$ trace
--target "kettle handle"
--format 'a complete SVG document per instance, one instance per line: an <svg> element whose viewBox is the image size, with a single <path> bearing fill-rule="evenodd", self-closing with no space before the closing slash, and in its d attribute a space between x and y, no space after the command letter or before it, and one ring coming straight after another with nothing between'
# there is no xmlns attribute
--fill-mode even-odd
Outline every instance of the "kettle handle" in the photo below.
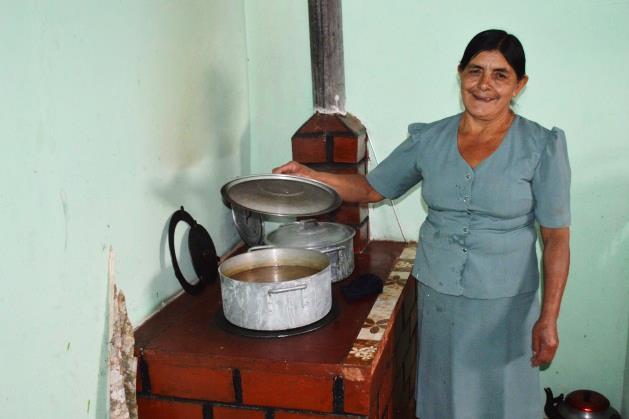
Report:
<svg viewBox="0 0 629 419"><path fill-rule="evenodd" d="M557 405L563 402L564 396L562 392L558 397L554 398L551 388L546 387L544 390L546 394L546 403L544 407L544 411L549 419L564 419L560 414L557 409Z"/></svg>

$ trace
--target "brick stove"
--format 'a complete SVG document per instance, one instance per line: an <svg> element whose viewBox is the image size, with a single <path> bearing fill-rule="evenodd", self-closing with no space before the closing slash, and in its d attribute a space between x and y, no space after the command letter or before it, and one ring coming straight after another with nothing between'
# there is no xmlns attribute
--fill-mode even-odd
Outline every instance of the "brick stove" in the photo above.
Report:
<svg viewBox="0 0 629 419"><path fill-rule="evenodd" d="M372 272L386 279L383 293L376 297L350 302L345 299L340 291L341 282L333 285L334 300L339 309L339 316L326 326L306 334L282 338L260 339L231 334L217 326L216 315L220 308L220 292L218 282L213 283L200 296L181 295L136 331L136 355L139 361L137 390L140 419L249 419L393 418L398 419L414 418L414 398L417 333L416 281L409 277L415 251L414 246L401 243L372 241L356 258L356 269L349 280L362 273Z"/></svg>
<svg viewBox="0 0 629 419"><path fill-rule="evenodd" d="M414 419L414 396L417 349L417 316L415 279L410 276L416 246L397 242L369 241L368 206L345 204L335 212L325 215L324 219L352 225L357 231L354 241L355 269L349 279L333 284L333 299L340 313L331 323L302 335L279 338L256 338L234 334L220 327L221 299L218 281L214 283L199 296L182 295L136 331L136 354L139 358L138 401L141 419L314 419L331 418ZM293 159L317 169L340 173L367 173L366 131L358 119L348 114L322 114L317 112L292 136ZM383 294L354 302L347 301L340 291L340 287L363 273L373 273L385 279Z"/></svg>
<svg viewBox="0 0 629 419"><path fill-rule="evenodd" d="M217 316L222 311L219 284L215 281L199 295L182 294L137 330L135 352L138 359L138 379L137 388L139 415L142 419L407 419L414 418L414 395L417 352L417 327L416 282L410 275L416 246L397 242L369 241L369 211L367 204L344 204L336 211L321 218L353 226L357 232L354 240L355 270L349 278L332 286L334 303L340 312L333 321L318 329L301 335L279 338L254 338L231 333L219 327ZM367 131L358 119L345 111L341 14L340 0L309 0L312 69L315 112L297 131L291 140L293 159L316 169L338 173L367 173ZM384 279L384 289L381 294L353 302L346 301L339 287L364 273L373 273Z"/></svg>

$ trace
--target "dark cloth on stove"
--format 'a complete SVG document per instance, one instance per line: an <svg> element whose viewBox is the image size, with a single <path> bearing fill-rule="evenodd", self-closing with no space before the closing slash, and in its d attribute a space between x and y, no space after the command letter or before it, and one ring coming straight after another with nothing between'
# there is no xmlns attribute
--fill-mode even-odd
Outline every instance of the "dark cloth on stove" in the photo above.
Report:
<svg viewBox="0 0 629 419"><path fill-rule="evenodd" d="M373 295L381 293L383 289L383 282L381 278L374 274L367 273L358 276L358 277L352 280L347 284L341 286L341 292L347 300L352 301L367 297Z"/></svg>

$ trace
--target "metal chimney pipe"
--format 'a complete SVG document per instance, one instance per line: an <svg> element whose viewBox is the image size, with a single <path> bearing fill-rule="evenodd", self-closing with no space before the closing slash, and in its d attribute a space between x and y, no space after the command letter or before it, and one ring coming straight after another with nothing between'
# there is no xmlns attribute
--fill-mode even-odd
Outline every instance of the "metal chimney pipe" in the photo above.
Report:
<svg viewBox="0 0 629 419"><path fill-rule="evenodd" d="M328 114L340 113L345 115L345 87L344 72L343 49L341 0L309 0L309 16L311 61L314 105L315 111Z"/></svg>

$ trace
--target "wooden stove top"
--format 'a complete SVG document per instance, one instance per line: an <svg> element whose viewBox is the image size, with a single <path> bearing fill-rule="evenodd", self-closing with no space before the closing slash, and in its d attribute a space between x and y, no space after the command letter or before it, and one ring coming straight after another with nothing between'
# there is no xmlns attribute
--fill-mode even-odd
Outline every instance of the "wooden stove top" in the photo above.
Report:
<svg viewBox="0 0 629 419"><path fill-rule="evenodd" d="M380 311L380 317L387 316L385 305L392 310L408 276L414 253L414 247L409 248L411 253L404 258L405 244L397 242L372 241L363 253L355 256L355 270L350 278L333 285L333 297L340 311L338 317L330 323L317 330L301 335L279 338L254 338L241 336L225 331L217 324L215 317L220 307L220 291L218 281L208 286L202 294L195 296L183 294L135 331L136 353L148 359L169 361L180 365L191 364L210 367L269 368L287 370L300 369L337 370L339 365L355 362L362 365L375 355L377 344L386 327L386 318L378 319L369 314ZM385 292L379 296L376 305L376 296L348 303L340 291L341 285L363 273L374 273L385 280ZM400 269L406 272L396 276L391 273L396 262L403 265Z"/></svg>

